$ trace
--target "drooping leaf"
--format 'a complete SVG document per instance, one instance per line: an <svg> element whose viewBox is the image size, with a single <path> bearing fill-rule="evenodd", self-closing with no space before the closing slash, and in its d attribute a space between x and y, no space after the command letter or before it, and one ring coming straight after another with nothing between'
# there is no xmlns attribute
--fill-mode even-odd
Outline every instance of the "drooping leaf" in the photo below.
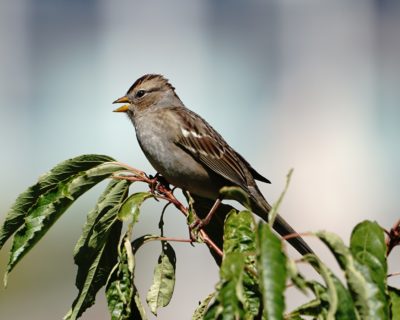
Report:
<svg viewBox="0 0 400 320"><path fill-rule="evenodd" d="M312 316L316 318L326 316L329 304L327 300L328 296L326 293L326 288L321 284L316 281L312 280L308 280L300 273L294 260L287 258L287 268L288 276L292 281L293 285L297 287L302 293L306 295L309 289L315 296L315 298L297 307L292 311L289 314L285 315L285 319L298 319L301 315L306 316Z"/></svg>
<svg viewBox="0 0 400 320"><path fill-rule="evenodd" d="M157 235L155 235L147 234L135 239L132 243L132 247L133 253L134 255L142 245L151 241L157 240L161 237Z"/></svg>
<svg viewBox="0 0 400 320"><path fill-rule="evenodd" d="M76 319L89 307L94 303L97 292L105 283L112 269L117 262L118 252L118 246L122 225L121 221L117 218L118 212L127 195L130 183L125 180L112 180L103 194L102 194L96 207L88 216L88 220L84 229L84 233L78 242L76 247L74 256L75 262L78 266L78 272L76 280L76 285L79 291L78 295L74 301L70 312L66 315L65 319L72 320Z"/></svg>
<svg viewBox="0 0 400 320"><path fill-rule="evenodd" d="M112 158L102 155L83 155L64 161L57 165L47 173L43 175L39 178L38 182L19 195L7 214L6 219L0 230L0 249L11 235L20 227L24 224L24 219L25 217L38 200L39 196L45 194L50 190L57 188L58 184L69 179L73 175L100 165L105 162L114 161Z"/></svg>
<svg viewBox="0 0 400 320"><path fill-rule="evenodd" d="M282 244L280 239L272 232L270 225L260 222L257 231L257 268L259 276L259 281L262 293L264 316L268 319L283 319L283 315L285 307L284 293L286 285L286 278L287 274L286 265L286 256L282 249Z"/></svg>
<svg viewBox="0 0 400 320"><path fill-rule="evenodd" d="M126 200L122 206L120 211L118 214L118 218L122 221L127 221L128 219L132 219L133 223L137 223L140 207L145 200L154 196L149 192L139 192L133 194Z"/></svg>
<svg viewBox="0 0 400 320"><path fill-rule="evenodd" d="M215 296L215 292L214 292L210 294L199 304L199 305L196 309L192 317L192 320L203 320L208 307L211 301Z"/></svg>
<svg viewBox="0 0 400 320"><path fill-rule="evenodd" d="M324 280L326 287L326 291L328 306L329 306L326 312L326 319L331 320L335 320L335 316L338 306L338 297L337 292L333 278L332 272L314 255L308 254L303 257L303 260L309 262L317 270Z"/></svg>
<svg viewBox="0 0 400 320"><path fill-rule="evenodd" d="M338 298L338 304L335 316L337 320L338 319L359 319L358 314L356 311L350 292L334 274L331 274L334 286L335 286Z"/></svg>
<svg viewBox="0 0 400 320"><path fill-rule="evenodd" d="M314 294L316 298L298 307L287 316L288 319L294 319L298 316L308 316L321 317L324 319L332 318L331 319L358 319L358 317L350 294L340 281L330 270L325 267L321 270L321 261L313 264L315 269L323 275L323 278L328 278L327 282L329 285L325 287L317 282L306 280L302 275L298 273L297 268L292 259L288 265L288 270L293 283L304 292L304 288L310 289ZM337 308L333 318L332 317L333 311L333 307ZM333 293L336 293L337 298L331 298ZM312 259L310 256L305 256L306 260ZM331 303L332 300L338 302ZM333 290L328 287L334 287Z"/></svg>
<svg viewBox="0 0 400 320"><path fill-rule="evenodd" d="M382 300L379 287L372 279L371 273L367 267L359 263L352 255L349 248L345 246L342 240L336 235L325 231L321 231L316 233L316 234L328 247L334 255L340 266L344 270L348 284L353 300L361 319L387 319L386 302Z"/></svg>
<svg viewBox="0 0 400 320"><path fill-rule="evenodd" d="M290 278L294 286L298 288L303 294L307 294L307 281L301 273L300 273L294 260L292 259L287 258L287 266L286 264L287 274L288 278Z"/></svg>
<svg viewBox="0 0 400 320"><path fill-rule="evenodd" d="M15 233L8 266L7 273L9 273L13 268L30 249L39 241L55 222L69 207L79 196L95 185L115 172L124 169L117 164L103 161L112 159L104 156L89 155L75 158L64 162L39 179L39 182L29 190L20 196L7 217L1 232L1 237L3 242L19 227L18 231Z"/></svg>
<svg viewBox="0 0 400 320"><path fill-rule="evenodd" d="M386 250L387 250L384 233L381 227L375 222L365 221L358 224L353 230L350 242L350 249L352 254L359 263L364 267L368 269L368 274L365 276L370 278L380 290L376 293L376 297L383 305L381 306L382 312L388 315L389 313L389 308L387 286L387 269ZM359 270L363 273L364 268Z"/></svg>
<svg viewBox="0 0 400 320"><path fill-rule="evenodd" d="M245 191L242 188L238 187L230 187L226 186L220 189L220 195L224 197L222 198L228 199L235 200L242 204L246 209L251 210L251 206L249 198Z"/></svg>
<svg viewBox="0 0 400 320"><path fill-rule="evenodd" d="M309 301L294 309L287 317L288 318L299 316L310 316L316 319L327 319L329 304L327 291L325 286L314 280L307 280L306 283L307 287L312 291L316 298Z"/></svg>
<svg viewBox="0 0 400 320"><path fill-rule="evenodd" d="M124 237L120 249L117 266L106 288L106 295L112 320L126 320L133 319L142 320L147 319L143 305L142 305L136 288L134 284L134 258L128 232Z"/></svg>
<svg viewBox="0 0 400 320"><path fill-rule="evenodd" d="M148 292L146 300L150 308L151 312L155 315L157 315L157 309L165 306L169 303L172 297L173 292L175 283L175 279L176 259L175 253L171 245L168 242L164 241L162 243L162 252L159 257L158 262L154 270L153 283L150 288Z"/></svg>
<svg viewBox="0 0 400 320"><path fill-rule="evenodd" d="M392 287L389 287L389 292L391 303L391 318L389 319L396 320L400 320L400 290L396 288Z"/></svg>

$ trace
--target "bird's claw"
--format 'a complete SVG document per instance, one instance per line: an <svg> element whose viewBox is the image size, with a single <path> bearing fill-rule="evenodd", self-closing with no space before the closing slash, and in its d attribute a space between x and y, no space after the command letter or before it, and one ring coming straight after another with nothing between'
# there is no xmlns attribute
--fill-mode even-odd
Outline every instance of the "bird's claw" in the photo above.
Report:
<svg viewBox="0 0 400 320"><path fill-rule="evenodd" d="M198 218L196 218L194 222L192 222L189 226L190 238L192 241L193 242L198 242L198 234L200 230L202 230L205 225L204 221Z"/></svg>

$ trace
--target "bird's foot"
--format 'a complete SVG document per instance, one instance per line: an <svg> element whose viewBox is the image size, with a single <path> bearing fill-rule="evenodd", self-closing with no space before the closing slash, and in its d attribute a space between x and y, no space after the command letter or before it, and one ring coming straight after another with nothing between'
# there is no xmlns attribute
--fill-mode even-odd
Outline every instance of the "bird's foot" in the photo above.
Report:
<svg viewBox="0 0 400 320"><path fill-rule="evenodd" d="M167 182L165 178L158 173L157 172L155 176L149 175L148 178L150 180L149 184L151 193L155 193L155 191L161 188L161 189L170 191L169 183Z"/></svg>
<svg viewBox="0 0 400 320"><path fill-rule="evenodd" d="M198 235L199 231L203 229L203 228L206 224L203 220L197 217L196 218L189 226L189 230L190 238L192 241L193 242L198 242Z"/></svg>

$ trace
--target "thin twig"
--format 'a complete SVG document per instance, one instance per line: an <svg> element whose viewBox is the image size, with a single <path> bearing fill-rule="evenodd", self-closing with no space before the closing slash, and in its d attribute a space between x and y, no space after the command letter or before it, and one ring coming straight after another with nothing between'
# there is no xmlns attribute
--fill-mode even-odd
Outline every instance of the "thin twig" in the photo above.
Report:
<svg viewBox="0 0 400 320"><path fill-rule="evenodd" d="M115 161L116 162L110 162L110 163L119 165L123 167L132 172L135 172L145 176L145 172L144 172L129 165L124 163Z"/></svg>
<svg viewBox="0 0 400 320"><path fill-rule="evenodd" d="M160 237L156 239L154 240L156 240L172 242L179 242L186 243L190 243L193 241L190 239L177 238L169 237Z"/></svg>
<svg viewBox="0 0 400 320"><path fill-rule="evenodd" d="M387 275L388 278L394 276L399 276L400 274L400 272L397 272L393 273Z"/></svg>
<svg viewBox="0 0 400 320"><path fill-rule="evenodd" d="M150 178L142 171L141 171L123 163L115 162L117 164L122 166L126 168L134 173L139 173L139 176L131 176L113 175L114 178L123 180L124 179L131 181L137 181L144 182L148 184L153 194L156 198L165 200L172 204L187 217L189 213L188 210L175 196L170 188L158 182L157 178ZM216 252L219 256L223 256L222 250L213 242L205 231L202 228L199 232L202 239L207 246ZM191 240L186 240L180 242L194 242Z"/></svg>
<svg viewBox="0 0 400 320"><path fill-rule="evenodd" d="M293 233L283 236L282 239L287 240L294 238L297 238L307 236L313 236L313 233L309 232L297 233L298 232L294 233Z"/></svg>

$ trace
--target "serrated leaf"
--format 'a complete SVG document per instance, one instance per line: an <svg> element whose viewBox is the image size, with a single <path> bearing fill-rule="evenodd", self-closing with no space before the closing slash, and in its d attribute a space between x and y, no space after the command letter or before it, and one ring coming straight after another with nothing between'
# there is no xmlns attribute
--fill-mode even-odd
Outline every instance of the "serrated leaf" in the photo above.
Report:
<svg viewBox="0 0 400 320"><path fill-rule="evenodd" d="M173 292L175 283L175 278L176 258L175 253L171 245L167 242L163 241L162 244L162 252L159 257L158 262L154 270L153 283L150 288L148 292L146 300L150 308L151 312L155 315L157 315L157 309L164 306L168 305L172 297Z"/></svg>
<svg viewBox="0 0 400 320"><path fill-rule="evenodd" d="M138 221L138 218L140 207L146 199L147 199L154 196L149 192L139 192L131 195L124 203L121 208L121 209L118 214L118 218L122 221L125 221L131 218L134 224Z"/></svg>
<svg viewBox="0 0 400 320"><path fill-rule="evenodd" d="M40 195L47 193L50 190L57 188L58 184L69 179L73 175L79 172L85 171L106 162L113 161L115 160L110 157L102 155L83 155L62 162L56 166L47 173L41 176L38 180L38 182L19 195L7 214L6 219L0 230L0 249L11 235L20 227L25 223L24 218L36 203Z"/></svg>
<svg viewBox="0 0 400 320"><path fill-rule="evenodd" d="M352 255L349 248L345 246L342 240L335 234L323 231L321 231L316 233L316 234L328 247L334 255L340 266L344 270L350 291L355 305L362 319L387 319L386 303L382 299L379 287L372 279L369 269L365 266L359 263Z"/></svg>
<svg viewBox="0 0 400 320"><path fill-rule="evenodd" d="M389 308L387 286L387 269L386 250L387 250L384 233L381 227L375 222L365 221L358 224L353 230L350 242L350 249L352 254L359 263L367 268L368 268L368 274L379 289L379 291L376 295L376 297L383 305L382 310L387 316L389 313Z"/></svg>
<svg viewBox="0 0 400 320"><path fill-rule="evenodd" d="M287 274L286 265L286 256L282 250L282 245L281 241L273 232L269 224L261 223L260 221L257 231L257 268L259 276L259 280L263 301L264 312L263 313L267 319L283 319L283 314L285 306L284 292L286 285L286 278Z"/></svg>
<svg viewBox="0 0 400 320"><path fill-rule="evenodd" d="M196 309L192 317L192 320L203 320L208 307L211 301L215 296L215 292L214 292L210 294L199 304L199 305Z"/></svg>
<svg viewBox="0 0 400 320"><path fill-rule="evenodd" d="M117 215L122 203L126 198L129 188L130 182L123 180L112 180L106 190L100 197L95 209L88 216L88 220L84 229L84 233L78 242L76 247L74 256L75 262L78 266L78 272L76 280L76 285L79 291L78 295L74 301L70 312L66 315L65 319L73 320L78 318L84 311L94 303L97 292L105 283L112 269L117 262L118 252L118 246L122 225L121 221L117 220Z"/></svg>
<svg viewBox="0 0 400 320"><path fill-rule="evenodd" d="M394 320L400 320L400 290L396 288L393 287L389 287L389 292L391 303L391 319Z"/></svg>
<svg viewBox="0 0 400 320"><path fill-rule="evenodd" d="M142 305L136 288L134 284L134 258L128 232L124 237L122 242L118 259L118 264L106 288L106 294L108 305L111 315L111 320L147 319L143 305Z"/></svg>
<svg viewBox="0 0 400 320"><path fill-rule="evenodd" d="M90 157L84 156L78 157L67 161L61 164L40 179L36 187L39 191L36 194L36 199L30 206L26 203L32 200L30 200L25 203L19 202L17 206L21 205L27 209L24 216L16 215L15 211L7 217L3 227L3 239L9 236L9 234L17 225L16 221L22 218L23 222L19 229L15 234L9 260L6 276L29 250L45 235L50 228L78 197L92 187L109 176L116 171L122 170L123 168L113 163L104 163L99 160L104 160L104 156L99 156L99 159L92 155ZM9 228L9 221L13 221L12 224L13 228ZM83 171L78 171L84 168L88 170ZM85 163L86 159L90 163Z"/></svg>
<svg viewBox="0 0 400 320"><path fill-rule="evenodd" d="M116 262L117 258L117 249L119 237L121 232L122 224L121 222L117 220L110 229L109 234L110 238L108 242L104 243L94 260L90 261L90 265L86 266L84 271L79 271L83 269L79 268L76 283L79 290L79 293L77 297L74 301L71 309L64 318L66 320L73 320L78 319L85 310L94 304L96 294L101 287L105 285L107 279L109 274Z"/></svg>

